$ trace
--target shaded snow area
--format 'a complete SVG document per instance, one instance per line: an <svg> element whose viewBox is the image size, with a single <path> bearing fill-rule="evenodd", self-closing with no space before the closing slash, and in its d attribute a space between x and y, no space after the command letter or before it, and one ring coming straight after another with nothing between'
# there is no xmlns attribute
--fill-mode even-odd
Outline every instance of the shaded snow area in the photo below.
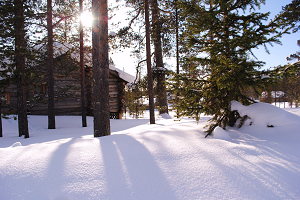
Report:
<svg viewBox="0 0 300 200"><path fill-rule="evenodd" d="M57 130L47 130L47 116L29 116L30 139L18 138L17 121L10 119L3 119L3 138L0 138L0 200L24 199L63 200L101 199L122 200L133 199L168 200L185 199L189 200L202 199L300 199L300 117L284 110L271 105L258 103L250 106L243 106L237 103L232 103L240 112L248 115L253 122L251 126L247 123L240 129L235 127L224 130L218 127L214 132L213 137L204 138L205 134L203 126L207 124L208 117L201 117L198 126L195 120L188 119L174 120L169 116L165 115L156 119L156 124L150 126L149 119L135 119L111 120L112 135L99 138L93 138L93 119L88 116L88 128L81 128L81 116L56 116ZM267 127L268 123L275 127Z"/></svg>

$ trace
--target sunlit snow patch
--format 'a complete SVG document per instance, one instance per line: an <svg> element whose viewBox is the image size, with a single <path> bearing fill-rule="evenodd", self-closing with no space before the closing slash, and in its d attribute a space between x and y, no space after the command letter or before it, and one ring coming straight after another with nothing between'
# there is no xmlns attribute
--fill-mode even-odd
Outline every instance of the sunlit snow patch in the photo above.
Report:
<svg viewBox="0 0 300 200"><path fill-rule="evenodd" d="M216 127L213 132L213 138L218 139L220 139L230 141L231 139L227 132L220 127Z"/></svg>
<svg viewBox="0 0 300 200"><path fill-rule="evenodd" d="M11 147L16 147L21 146L23 145L19 142L15 142L12 146L11 144Z"/></svg>

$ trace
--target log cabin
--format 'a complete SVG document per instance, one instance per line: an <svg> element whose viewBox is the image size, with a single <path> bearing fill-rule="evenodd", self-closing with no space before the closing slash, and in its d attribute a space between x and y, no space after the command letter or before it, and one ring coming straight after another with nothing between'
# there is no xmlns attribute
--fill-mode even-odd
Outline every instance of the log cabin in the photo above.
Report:
<svg viewBox="0 0 300 200"><path fill-rule="evenodd" d="M55 96L55 115L81 115L81 96L80 81L79 62L70 53L66 52L56 56L54 60L54 78L55 86L54 84ZM125 94L124 96L125 85L134 81L135 77L120 70L112 65L109 65L109 95L110 117L112 119L122 119L122 115L124 110ZM45 67L42 66L34 68L37 69L36 76L44 78L38 78L30 83L27 88L27 106L28 114L33 115L47 115L48 111L47 98L47 87L46 71ZM5 88L0 93L2 101L3 112L14 114L17 112L17 91L16 84L12 81L8 81ZM93 114L93 82L92 67L87 65L86 64L85 69L86 108L87 115L92 116Z"/></svg>

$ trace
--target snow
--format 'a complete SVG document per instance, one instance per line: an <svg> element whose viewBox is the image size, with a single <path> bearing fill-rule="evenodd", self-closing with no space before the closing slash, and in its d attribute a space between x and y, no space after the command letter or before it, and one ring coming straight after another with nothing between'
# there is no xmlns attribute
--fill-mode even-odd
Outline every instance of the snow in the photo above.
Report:
<svg viewBox="0 0 300 200"><path fill-rule="evenodd" d="M54 57L57 57L66 53L69 51L71 52L71 58L75 59L78 62L80 62L80 55L79 51L75 47L68 43L63 43L63 44L59 42L54 42L53 45ZM128 82L129 83L133 83L135 79L135 77L119 69L112 65L109 65L109 69L116 71L119 75L119 77ZM84 54L85 60L85 65L92 67L92 53L86 53ZM46 51L46 46L43 44L36 46L35 49ZM111 34L114 34L114 32L111 32Z"/></svg>
<svg viewBox="0 0 300 200"><path fill-rule="evenodd" d="M241 116L247 115L251 118L251 122L257 125L268 126L288 126L296 124L300 121L299 117L282 109L266 103L256 103L252 104L249 106L244 106L240 103L236 101L233 101L231 107L232 110L238 110Z"/></svg>
<svg viewBox="0 0 300 200"><path fill-rule="evenodd" d="M113 65L111 65L110 64L109 69L113 70L117 72L120 78L128 82L129 83L133 83L135 81L135 77L117 68Z"/></svg>
<svg viewBox="0 0 300 200"><path fill-rule="evenodd" d="M253 125L246 125L239 129L235 127L224 130L218 127L214 132L213 137L204 138L208 116L201 118L198 125L195 120L184 118L179 121L172 119L172 114L156 117L156 124L149 124L148 113L144 119L111 120L111 129L112 135L99 138L93 138L93 117L88 117L88 128L81 127L81 116L56 116L56 130L47 130L47 116L29 116L30 138L18 137L17 119L3 119L3 138L0 138L0 200L21 199L65 199L69 200L74 199L171 199L269 199L300 199L300 151L299 109L287 109L295 114L268 104L258 103L247 107L233 102L233 106L241 113L250 115ZM266 127L268 123L274 124L273 128Z"/></svg>
<svg viewBox="0 0 300 200"><path fill-rule="evenodd" d="M213 132L213 138L217 139L228 140L228 141L231 140L231 139L227 132L220 127L216 127Z"/></svg>

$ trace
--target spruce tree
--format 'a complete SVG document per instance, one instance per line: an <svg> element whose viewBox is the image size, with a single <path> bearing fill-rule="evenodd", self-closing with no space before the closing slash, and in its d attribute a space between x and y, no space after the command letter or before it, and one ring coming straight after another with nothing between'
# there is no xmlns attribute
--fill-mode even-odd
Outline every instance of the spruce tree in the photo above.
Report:
<svg viewBox="0 0 300 200"><path fill-rule="evenodd" d="M276 21L284 28L287 28L288 30L292 30L294 33L300 30L300 0L294 0L289 4L285 5L279 15L276 17Z"/></svg>
<svg viewBox="0 0 300 200"><path fill-rule="evenodd" d="M252 0L243 1L237 0L232 1L226 0L212 0L210 1L190 1L181 3L181 7L186 21L185 25L186 29L184 33L188 48L195 53L188 58L197 62L202 72L200 77L198 77L198 81L202 83L198 89L201 90L202 98L201 103L203 112L208 115L213 115L210 126L207 131L209 136L212 133L215 127L220 126L225 129L227 125L234 126L237 115L231 109L231 101L236 100L246 105L253 102L250 98L243 94L244 88L253 88L255 92L266 84L267 79L262 79L262 71L258 71L263 64L262 62L251 59L252 49L268 43L279 43L280 33L276 33L276 24L271 22L267 23L269 13L259 13L254 10L264 1ZM250 14L245 14L247 10Z"/></svg>
<svg viewBox="0 0 300 200"><path fill-rule="evenodd" d="M0 56L1 68L4 67L1 71L1 76L7 80L11 81L16 83L17 87L17 110L18 116L19 136L24 135L25 139L29 137L27 114L26 87L25 79L26 75L25 71L26 65L26 56L27 40L26 27L28 24L28 17L30 16L32 1L10 0L12 1L5 1L0 3L0 25L1 29L0 34ZM9 72L13 74L9 76Z"/></svg>

